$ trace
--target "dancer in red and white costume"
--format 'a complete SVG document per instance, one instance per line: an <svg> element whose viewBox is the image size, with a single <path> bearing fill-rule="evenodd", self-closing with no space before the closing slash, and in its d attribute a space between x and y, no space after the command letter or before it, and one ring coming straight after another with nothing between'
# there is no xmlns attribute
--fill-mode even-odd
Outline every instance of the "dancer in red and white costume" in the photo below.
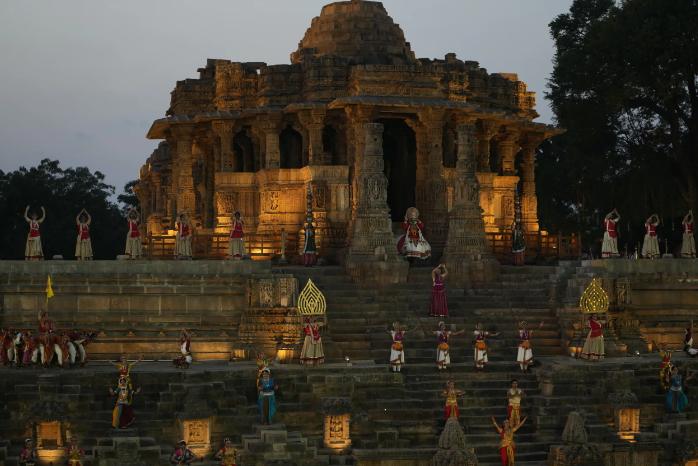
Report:
<svg viewBox="0 0 698 466"><path fill-rule="evenodd" d="M235 211L232 221L232 226L228 249L228 257L237 260L242 260L246 254L244 242L244 223L239 212Z"/></svg>
<svg viewBox="0 0 698 466"><path fill-rule="evenodd" d="M614 208L611 212L606 215L604 221L604 227L605 229L602 246L602 257L606 258L619 257L618 248L618 240L617 225L620 219L618 211Z"/></svg>
<svg viewBox="0 0 698 466"><path fill-rule="evenodd" d="M181 213L176 224L176 242L175 255L177 259L191 260L193 255L192 252L192 239L193 227L187 213Z"/></svg>
<svg viewBox="0 0 698 466"><path fill-rule="evenodd" d="M139 231L140 216L138 210L131 208L128 213L127 217L128 225L128 231L126 241L125 254L131 259L139 259L142 255L142 247L140 229Z"/></svg>
<svg viewBox="0 0 698 466"><path fill-rule="evenodd" d="M91 218L90 214L83 208L76 217L77 230L78 230L75 253L76 259L80 261L87 260L92 260L93 254L90 232Z"/></svg>
<svg viewBox="0 0 698 466"><path fill-rule="evenodd" d="M684 258L696 258L696 249L694 235L694 217L691 209L689 211L682 221L683 231L683 239L682 243L681 256Z"/></svg>
<svg viewBox="0 0 698 466"><path fill-rule="evenodd" d="M42 260L44 257L42 247L40 231L40 224L45 220L46 214L43 206L41 207L42 215L40 219L34 211L29 215L30 206L26 206L24 216L29 225L29 231L26 242L25 249L25 260Z"/></svg>
<svg viewBox="0 0 698 466"><path fill-rule="evenodd" d="M658 214L653 214L646 220L645 224L646 234L645 233L642 249L642 257L650 259L655 259L660 257L659 246L657 235L657 227L660 222Z"/></svg>

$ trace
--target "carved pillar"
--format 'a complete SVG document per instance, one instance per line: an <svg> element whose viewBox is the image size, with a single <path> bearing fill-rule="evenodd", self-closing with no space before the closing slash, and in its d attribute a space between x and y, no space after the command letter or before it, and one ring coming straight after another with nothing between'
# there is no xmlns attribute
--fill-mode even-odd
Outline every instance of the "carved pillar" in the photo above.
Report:
<svg viewBox="0 0 698 466"><path fill-rule="evenodd" d="M234 122L224 121L213 122L212 128L215 135L219 137L220 143L216 156L216 171L229 171L233 169L234 165L234 156L232 148L232 142L235 126Z"/></svg>
<svg viewBox="0 0 698 466"><path fill-rule="evenodd" d="M480 120L479 129L477 134L478 142L477 172L491 172L490 162L491 142L492 139L498 130L498 126L494 121L488 120Z"/></svg>
<svg viewBox="0 0 698 466"><path fill-rule="evenodd" d="M175 215L184 212L188 212L192 216L195 212L195 198L193 174L192 166L193 162L192 151L193 138L192 133L192 128L186 127L178 127L173 130L175 138L176 144L175 165L177 172L172 175L176 177L177 182L176 201L176 210Z"/></svg>
<svg viewBox="0 0 698 466"><path fill-rule="evenodd" d="M424 138L423 144L418 141L418 147L426 151L426 157L421 159L423 163L419 164L420 158L418 153L418 163L418 183L416 195L417 203L422 219L426 226L427 240L431 243L434 257L439 257L445 245L448 222L447 218L448 214L446 195L446 184L443 174L443 142L444 110L431 110L420 112L419 116L423 131L417 133L420 138Z"/></svg>
<svg viewBox="0 0 698 466"><path fill-rule="evenodd" d="M456 168L456 180L454 190L454 205L449 215L448 237L443 257L450 271L452 279L460 286L467 287L472 285L490 281L496 277L499 264L487 250L485 239L485 233L480 204L479 185L475 172L477 163L475 157L473 148L474 142L474 130L472 121L464 120L457 126L458 142L458 158Z"/></svg>
<svg viewBox="0 0 698 466"><path fill-rule="evenodd" d="M535 179L535 154L537 147L544 141L544 136L539 134L528 134L522 146L522 157L520 165L520 181L522 185L521 193L522 211L522 220L524 230L528 232L537 232L539 228L537 213L537 201Z"/></svg>
<svg viewBox="0 0 698 466"><path fill-rule="evenodd" d="M299 112L298 116L301 123L308 132L308 165L325 165L331 163L325 158L322 136L326 111L323 107L306 111Z"/></svg>
<svg viewBox="0 0 698 466"><path fill-rule="evenodd" d="M279 136L281 120L281 114L266 115L261 123L261 126L265 140L265 163L264 168L269 169L276 169L280 168L280 145Z"/></svg>
<svg viewBox="0 0 698 466"><path fill-rule="evenodd" d="M347 117L347 147L350 153L350 171L349 176L352 181L351 192L352 222L356 215L358 184L363 158L365 142L365 135L364 126L372 121L373 117L373 107L355 106L353 107L347 107L345 110ZM349 230L350 235L353 230L351 227Z"/></svg>
<svg viewBox="0 0 698 466"><path fill-rule="evenodd" d="M361 165L355 194L357 207L355 212L346 264L347 270L354 280L380 285L391 283L405 282L407 277L408 263L398 256L393 235L387 200L387 179L384 174L382 142L383 124L367 123L361 127L364 137L364 152L361 157Z"/></svg>
<svg viewBox="0 0 698 466"><path fill-rule="evenodd" d="M499 140L497 146L500 166L499 169L501 175L508 176L515 176L515 157L519 149L518 141L519 139L519 132L513 129L507 129L505 136Z"/></svg>

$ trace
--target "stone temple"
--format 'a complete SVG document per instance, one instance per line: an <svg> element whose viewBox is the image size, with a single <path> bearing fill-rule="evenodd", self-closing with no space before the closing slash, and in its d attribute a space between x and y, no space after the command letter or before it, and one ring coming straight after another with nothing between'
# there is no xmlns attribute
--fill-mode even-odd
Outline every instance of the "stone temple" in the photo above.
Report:
<svg viewBox="0 0 698 466"><path fill-rule="evenodd" d="M315 220L323 256L343 263L362 212L361 201L373 188L384 191L385 207L394 223L402 220L407 208L417 206L426 225L426 234L439 258L449 236L448 215L457 201L458 181L463 179L456 168L460 150L464 157L472 157L480 188L479 198L486 233L508 232L514 219L515 191L520 192L524 230L535 234L539 228L534 174L535 148L560 130L532 121L537 117L534 94L512 73L491 74L472 61L462 61L450 52L442 59L417 59L402 31L379 2L347 1L328 4L313 21L286 65L211 59L199 71L199 78L177 81L166 117L153 122L147 138L163 140L142 168L137 190L151 235L172 229L175 214L186 211L195 217L202 231L228 233L233 211L240 211L250 231L277 237L282 229L293 236L301 230L305 216L305 194L309 186L313 191ZM379 124L377 158L369 161L379 165L387 183L370 184L362 193L362 168L366 158L367 124ZM392 226L371 224L371 228L378 231Z"/></svg>
<svg viewBox="0 0 698 466"><path fill-rule="evenodd" d="M0 466L18 466L26 439L33 439L40 466L67 464L70 438L84 450L82 466L170 466L174 446L183 438L205 466L231 466L213 458L228 438L241 466L501 466L500 438L490 418L501 424L509 416L507 394L515 379L524 393L519 411L527 420L515 434L517 466L698 466L698 360L683 339L698 317L698 260L673 258L588 260L558 258L545 265L500 265L489 240L507 236L515 213L529 237L539 236L533 168L536 145L560 131L535 122L534 98L514 75L489 74L473 62L463 62L448 54L444 60L417 59L380 2L354 1L329 4L313 22L287 66L210 60L197 79L178 82L167 117L154 123L148 137L163 140L141 171L137 190L147 222L142 240L150 257L140 260L86 261L0 261L0 378ZM412 266L396 253L394 229L410 206L418 206L434 255L449 266L445 287L449 315L431 316L432 267ZM95 337L86 347L88 362L60 368L56 357L42 368L36 345L81 340L85 333ZM297 250L286 249L283 237L297 238L310 209L324 263L310 268L299 265ZM117 359L124 355L131 363L133 424L115 426ZM170 261L174 216L185 210L195 219L194 260ZM242 211L252 260L214 260L227 240L233 211ZM582 359L591 310L604 322L605 360L594 362ZM267 365L277 385L275 415L267 425L259 412L259 369ZM667 366L669 350L685 386L688 406L674 408L659 369ZM304 343L316 337L304 318L318 319L324 364L301 364ZM534 365L523 373L516 359L523 346L520 322L528 322ZM441 320L452 333L449 342L450 368L438 370L435 358L445 350L435 335ZM486 369L475 369L475 331L479 323L488 332ZM401 344L406 364L395 371L393 322L407 329ZM193 363L188 369L172 364L182 353L182 329L190 334ZM13 364L5 357L14 346L22 351L22 364ZM445 389L452 381L456 392L457 417ZM54 323L54 333L37 320L43 310ZM47 297L47 276L52 278L54 297ZM267 254L264 241L276 242Z"/></svg>

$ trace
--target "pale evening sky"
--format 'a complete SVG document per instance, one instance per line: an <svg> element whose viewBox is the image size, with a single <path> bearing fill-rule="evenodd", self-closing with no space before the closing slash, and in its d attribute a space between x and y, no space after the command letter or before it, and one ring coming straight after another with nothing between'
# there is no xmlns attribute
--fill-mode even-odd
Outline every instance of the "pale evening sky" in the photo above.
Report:
<svg viewBox="0 0 698 466"><path fill-rule="evenodd" d="M63 167L84 165L107 174L106 180L120 191L124 183L138 177L138 170L157 143L144 138L152 120L163 117L176 80L197 76L196 69L203 66L208 57L241 61L263 61L269 64L289 64L289 53L295 50L312 18L319 14L325 0L118 0L2 0L0 8L0 170L8 171L37 164L41 158L59 159ZM550 122L553 117L543 96L552 65L553 46L547 25L556 15L568 11L573 0L384 0L384 5L396 22L400 24L418 57L441 58L448 52L455 52L459 58L477 61L490 72L516 72L537 95L539 121Z"/></svg>

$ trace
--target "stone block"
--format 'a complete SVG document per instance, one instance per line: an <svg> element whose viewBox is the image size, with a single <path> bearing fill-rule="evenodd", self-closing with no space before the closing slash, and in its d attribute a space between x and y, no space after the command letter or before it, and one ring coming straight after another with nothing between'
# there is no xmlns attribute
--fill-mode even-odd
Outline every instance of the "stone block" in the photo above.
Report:
<svg viewBox="0 0 698 466"><path fill-rule="evenodd" d="M160 296L134 295L130 297L130 302L131 310L141 310L160 311Z"/></svg>
<svg viewBox="0 0 698 466"><path fill-rule="evenodd" d="M107 312L110 310L110 297L102 295L81 295L77 297L77 311L82 313Z"/></svg>

